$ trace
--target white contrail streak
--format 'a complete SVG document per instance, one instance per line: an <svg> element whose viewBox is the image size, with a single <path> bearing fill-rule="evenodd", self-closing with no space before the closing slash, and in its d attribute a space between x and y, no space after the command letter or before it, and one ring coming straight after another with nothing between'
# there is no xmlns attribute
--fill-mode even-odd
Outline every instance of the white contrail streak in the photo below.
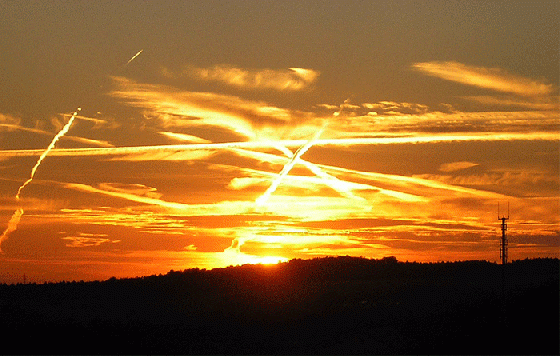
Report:
<svg viewBox="0 0 560 356"><path fill-rule="evenodd" d="M14 213L8 223L8 227L6 229L0 237L0 245L1 247L2 242L6 240L11 232L15 231L24 212L22 208L20 206ZM1 248L0 248L0 252L2 252Z"/></svg>
<svg viewBox="0 0 560 356"><path fill-rule="evenodd" d="M58 133L53 139L47 148L46 148L37 161L34 167L32 168L30 178L22 184L19 188L15 198L19 200L22 189L29 184L32 180L38 168L44 159L54 147L58 140L67 133L75 118L75 117L82 108L78 108L73 114L68 122Z"/></svg>
<svg viewBox="0 0 560 356"><path fill-rule="evenodd" d="M493 132L488 132L483 134L441 135L420 136L416 135L393 137L359 137L324 139L319 139L312 145L321 147L332 146L378 145L401 144L411 144L476 141L528 141L532 140L543 141L559 141L558 132L543 132L527 133L517 132L513 133ZM108 156L161 151L176 152L187 150L213 150L237 148L276 148L280 145L287 147L300 147L306 144L308 140L278 140L274 141L248 141L217 143L185 144L171 145L139 146L96 148L52 149L50 156ZM0 152L0 157L14 157L37 156L42 150L4 150Z"/></svg>
<svg viewBox="0 0 560 356"><path fill-rule="evenodd" d="M323 171L316 165L312 163L299 158L299 162L302 164L317 176L321 178L324 184L328 185L328 186L344 196L348 198L355 199L363 199L355 195L348 189L343 189L342 186L341 181L337 178ZM290 159L294 158L294 153L286 147L280 144L278 144L273 147L280 151ZM343 106L349 102L350 98L348 98L339 106L339 110L332 115L337 118L342 112L345 106ZM324 130L325 126L320 130Z"/></svg>
<svg viewBox="0 0 560 356"><path fill-rule="evenodd" d="M131 62L143 52L143 49L142 49L136 53L133 57L131 57L125 65L126 66Z"/></svg>
<svg viewBox="0 0 560 356"><path fill-rule="evenodd" d="M308 169L317 176L322 179L322 182L345 197L353 199L363 199L353 194L351 190L344 187L344 182L333 176L325 172L318 166L310 162L305 160L300 157L298 162L305 166ZM294 157L294 153L286 147L281 145L278 145L274 147L283 153L290 160ZM239 149L235 149L246 153L253 154L254 152L249 150Z"/></svg>
<svg viewBox="0 0 560 356"><path fill-rule="evenodd" d="M283 168L271 185L255 202L257 206L260 206L266 202L272 193L276 190L278 186L284 178L291 170L301 157L308 149L312 147L324 130L324 125L316 134L315 136L304 145L298 149L293 157Z"/></svg>
<svg viewBox="0 0 560 356"><path fill-rule="evenodd" d="M40 156L35 165L31 171L30 178L23 183L19 188L15 197L16 201L19 201L22 190L24 188L32 181L37 170L40 165L44 159L54 147L58 140L67 133L75 118L81 108L78 108L73 114L68 122L55 136L49 145ZM14 213L11 218L6 229L0 237L0 244L7 239L10 233L16 230L20 220L24 212L23 208L19 207ZM0 252L2 252L1 247Z"/></svg>

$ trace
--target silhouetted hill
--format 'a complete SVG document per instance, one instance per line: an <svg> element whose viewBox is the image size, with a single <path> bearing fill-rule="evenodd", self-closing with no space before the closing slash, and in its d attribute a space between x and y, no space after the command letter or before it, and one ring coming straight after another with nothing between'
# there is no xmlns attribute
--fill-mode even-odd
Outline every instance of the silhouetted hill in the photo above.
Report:
<svg viewBox="0 0 560 356"><path fill-rule="evenodd" d="M0 316L4 330L2 353L44 354L91 353L118 354L172 353L185 354L415 354L422 353L475 354L559 354L559 259L517 260L506 266L480 261L423 264L398 262L393 257L376 260L348 257L328 257L308 260L294 260L277 265L249 265L209 270L191 269L183 271L171 271L165 275L126 279L111 279L101 282L71 282L51 284L0 285Z"/></svg>

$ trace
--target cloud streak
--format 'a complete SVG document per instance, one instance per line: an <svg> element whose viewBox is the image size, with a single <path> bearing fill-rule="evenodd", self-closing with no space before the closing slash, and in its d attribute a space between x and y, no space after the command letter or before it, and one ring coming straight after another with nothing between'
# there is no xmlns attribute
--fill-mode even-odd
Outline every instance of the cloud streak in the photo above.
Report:
<svg viewBox="0 0 560 356"><path fill-rule="evenodd" d="M240 68L226 65L217 65L209 68L191 67L185 71L186 74L200 80L209 81L215 81L243 89L269 89L281 91L297 91L305 89L315 82L320 73L311 69L300 68L278 69L260 69L260 70ZM164 73L172 76L173 74L166 70Z"/></svg>
<svg viewBox="0 0 560 356"><path fill-rule="evenodd" d="M443 164L440 166L439 170L443 172L451 172L459 170L467 169L479 165L476 163L464 161L460 161L462 162L455 162Z"/></svg>
<svg viewBox="0 0 560 356"><path fill-rule="evenodd" d="M66 245L66 247L76 248L93 247L99 246L104 243L108 242L117 243L120 241L118 240L110 240L107 234L103 234L79 233L78 236L71 236L63 237L62 239L69 242Z"/></svg>
<svg viewBox="0 0 560 356"><path fill-rule="evenodd" d="M524 96L537 96L550 95L554 89L553 85L519 76L498 68L489 68L472 66L453 61L434 61L430 62L422 62L413 64L412 68L425 74L437 77L442 79L493 90L501 92L511 93Z"/></svg>
<svg viewBox="0 0 560 356"><path fill-rule="evenodd" d="M42 130L42 129L26 127L20 124L20 119L0 114L0 132L4 131L22 131L45 136L52 136L52 132ZM107 147L114 147L113 145L106 141L68 135L64 135L61 139L69 140L78 143L90 146ZM94 122L97 126L101 126L101 124L106 123L104 120L94 119L83 116L76 115L75 118L81 120ZM57 129L60 130L63 125L62 125ZM55 119L53 122L57 122Z"/></svg>
<svg viewBox="0 0 560 356"><path fill-rule="evenodd" d="M146 117L158 120L162 128L218 128L229 131L233 135L253 140L260 138L266 138L277 133L279 128L286 125L291 126L290 121L298 121L298 114L287 109L275 107L261 101L245 100L238 96L219 94L208 92L181 91L168 86L149 84L139 84L121 77L114 77L113 80L117 88L109 94L124 101L128 104L146 110Z"/></svg>

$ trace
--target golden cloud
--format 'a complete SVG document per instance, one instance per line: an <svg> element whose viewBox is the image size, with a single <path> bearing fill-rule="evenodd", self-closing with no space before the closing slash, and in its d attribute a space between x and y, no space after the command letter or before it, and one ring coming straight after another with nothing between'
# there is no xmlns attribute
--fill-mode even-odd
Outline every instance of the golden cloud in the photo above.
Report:
<svg viewBox="0 0 560 356"><path fill-rule="evenodd" d="M503 107L516 107L534 110L554 110L558 111L560 108L560 98L556 96L534 98L530 101L508 96L501 97L499 96L464 96L461 98L468 100L477 102L484 105L493 105Z"/></svg>
<svg viewBox="0 0 560 356"><path fill-rule="evenodd" d="M67 247L78 248L97 246L107 242L117 243L121 240L113 240L109 239L107 234L97 234L83 233L79 233L78 236L70 236L64 237L61 239L69 241L66 245Z"/></svg>
<svg viewBox="0 0 560 356"><path fill-rule="evenodd" d="M550 95L554 90L554 85L516 75L499 68L489 68L472 66L453 61L433 61L412 64L412 68L428 75L434 76L442 79L493 90L525 96L537 96Z"/></svg>
<svg viewBox="0 0 560 356"><path fill-rule="evenodd" d="M195 143L211 143L211 141L196 136L185 134L172 132L164 131L165 132L160 132L160 134L167 137L177 141Z"/></svg>
<svg viewBox="0 0 560 356"><path fill-rule="evenodd" d="M239 97L208 92L181 91L164 85L140 84L122 77L113 77L117 89L111 92L110 95L124 100L129 104L146 110L146 117L160 120L160 126L164 128L214 127L229 131L234 135L253 140L261 138L277 138L282 133L286 131L290 132L302 119L307 119L309 115L294 112L287 109L275 107L261 101L246 100Z"/></svg>
<svg viewBox="0 0 560 356"><path fill-rule="evenodd" d="M192 67L186 72L196 78L201 80L212 81L218 81L230 85L244 89L270 89L282 91L287 90L294 91L298 91L306 88L313 84L319 75L319 72L311 69L299 68L279 69L281 70L267 69L254 70L225 65L219 65L209 68L204 68Z"/></svg>
<svg viewBox="0 0 560 356"><path fill-rule="evenodd" d="M439 167L439 170L443 172L452 172L454 171L461 170L473 167L478 165L479 164L475 163L464 161L460 161L462 162L455 162L443 164Z"/></svg>

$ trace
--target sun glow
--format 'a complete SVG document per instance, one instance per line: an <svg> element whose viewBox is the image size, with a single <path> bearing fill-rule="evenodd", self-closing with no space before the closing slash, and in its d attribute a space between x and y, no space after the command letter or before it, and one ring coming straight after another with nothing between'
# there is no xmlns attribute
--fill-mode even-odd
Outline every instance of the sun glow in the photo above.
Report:
<svg viewBox="0 0 560 356"><path fill-rule="evenodd" d="M279 256L261 256L256 260L260 261L255 263L257 264L270 265L275 265L283 262L287 262L288 260L287 258Z"/></svg>
<svg viewBox="0 0 560 356"><path fill-rule="evenodd" d="M223 253L222 257L225 264L230 265L258 264L277 264L281 262L286 262L290 259L282 256L260 256L252 255L242 252L237 249L233 249L227 248Z"/></svg>

